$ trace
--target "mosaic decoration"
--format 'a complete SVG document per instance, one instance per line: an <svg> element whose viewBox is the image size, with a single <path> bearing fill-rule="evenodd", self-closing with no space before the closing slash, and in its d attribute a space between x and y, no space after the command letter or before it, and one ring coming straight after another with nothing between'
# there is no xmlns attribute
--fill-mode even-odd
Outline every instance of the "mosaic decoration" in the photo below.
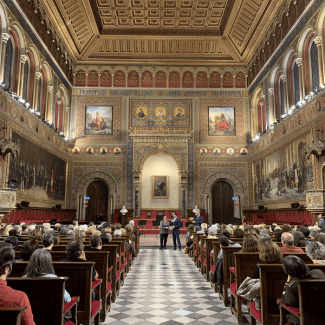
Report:
<svg viewBox="0 0 325 325"><path fill-rule="evenodd" d="M4 74L3 83L7 85L11 86L11 76L12 58L13 48L11 39L9 38L6 45L5 59L4 68ZM4 42L3 44L5 44Z"/></svg>
<svg viewBox="0 0 325 325"><path fill-rule="evenodd" d="M133 141L129 141L127 147L127 182L126 201L126 206L130 208L132 207L133 189Z"/></svg>
<svg viewBox="0 0 325 325"><path fill-rule="evenodd" d="M56 103L57 87L57 78L54 74L53 79L53 90L52 97L53 95L52 102L52 121L53 121L57 120L55 119L56 113Z"/></svg>
<svg viewBox="0 0 325 325"><path fill-rule="evenodd" d="M306 198L306 190L314 190L314 180L312 163L306 159L305 148L306 138L302 138L286 146L259 160L254 162L253 166L254 182L254 193L255 203L292 199Z"/></svg>
<svg viewBox="0 0 325 325"><path fill-rule="evenodd" d="M22 98L25 100L27 100L27 90L29 75L29 63L26 59L26 61L24 65L24 70L23 87Z"/></svg>
<svg viewBox="0 0 325 325"><path fill-rule="evenodd" d="M320 83L319 76L319 63L317 45L314 43L316 42L312 42L310 50L311 67L312 73L312 89L320 88L319 87Z"/></svg>
<svg viewBox="0 0 325 325"><path fill-rule="evenodd" d="M224 135L235 135L235 108L233 107L209 107L209 136Z"/></svg>
<svg viewBox="0 0 325 325"><path fill-rule="evenodd" d="M109 106L93 106L87 105L85 115L85 135L111 135L113 130L113 107Z"/></svg>
<svg viewBox="0 0 325 325"><path fill-rule="evenodd" d="M166 128L170 127L183 128L187 129L192 128L192 100L186 100L139 100L131 99L129 107L129 125L133 128L143 128L148 129L160 127Z"/></svg>

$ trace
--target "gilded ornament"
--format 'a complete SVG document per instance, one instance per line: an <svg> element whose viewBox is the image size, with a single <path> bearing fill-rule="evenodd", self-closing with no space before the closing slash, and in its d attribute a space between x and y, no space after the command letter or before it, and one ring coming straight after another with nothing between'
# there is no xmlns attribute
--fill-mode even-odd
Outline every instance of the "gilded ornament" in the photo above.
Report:
<svg viewBox="0 0 325 325"><path fill-rule="evenodd" d="M118 71L116 75L116 81L121 82L125 81L125 75L122 73L124 72Z"/></svg>
<svg viewBox="0 0 325 325"><path fill-rule="evenodd" d="M158 82L165 82L165 75L163 73L159 73L161 74L158 74L157 79Z"/></svg>
<svg viewBox="0 0 325 325"><path fill-rule="evenodd" d="M178 82L179 81L179 77L177 73L175 72L171 74L171 80L170 78L171 82Z"/></svg>
<svg viewBox="0 0 325 325"><path fill-rule="evenodd" d="M211 76L211 78L212 82L217 83L221 82L220 81L220 75L217 73L213 73Z"/></svg>
<svg viewBox="0 0 325 325"><path fill-rule="evenodd" d="M138 81L138 77L136 72L134 71L132 71L129 78L129 81L133 82L137 82Z"/></svg>
<svg viewBox="0 0 325 325"><path fill-rule="evenodd" d="M89 81L97 81L98 79L98 74L94 71L92 71L90 72L88 77Z"/></svg>
<svg viewBox="0 0 325 325"><path fill-rule="evenodd" d="M143 77L143 82L150 83L148 82L152 82L151 74L148 72L146 72Z"/></svg>
<svg viewBox="0 0 325 325"><path fill-rule="evenodd" d="M206 73L200 72L197 77L198 83L201 84L202 84L207 82L207 78L205 74Z"/></svg>
<svg viewBox="0 0 325 325"><path fill-rule="evenodd" d="M245 77L243 73L241 72L239 72L237 76L237 82L243 83L245 81Z"/></svg>
<svg viewBox="0 0 325 325"><path fill-rule="evenodd" d="M191 83L193 81L193 77L191 73L190 72L186 72L188 73L185 73L184 78L185 83ZM177 78L176 82L178 80Z"/></svg>
<svg viewBox="0 0 325 325"><path fill-rule="evenodd" d="M230 72L226 72L224 76L224 82L227 83L232 83L233 81L233 77L231 73Z"/></svg>
<svg viewBox="0 0 325 325"><path fill-rule="evenodd" d="M76 76L76 80L80 82L80 81L84 81L85 79L85 74L82 70L81 72L78 72Z"/></svg>
<svg viewBox="0 0 325 325"><path fill-rule="evenodd" d="M110 82L111 80L111 76L109 72L107 71L105 71L102 75L102 80L106 82Z"/></svg>

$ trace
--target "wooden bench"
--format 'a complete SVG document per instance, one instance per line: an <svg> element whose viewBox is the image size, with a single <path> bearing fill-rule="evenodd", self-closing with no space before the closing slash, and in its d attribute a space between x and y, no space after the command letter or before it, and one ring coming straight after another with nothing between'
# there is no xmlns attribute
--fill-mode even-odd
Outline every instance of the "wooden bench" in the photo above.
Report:
<svg viewBox="0 0 325 325"><path fill-rule="evenodd" d="M242 303L245 299L237 295L237 291L243 281L248 277L252 277L256 265L259 260L259 252L254 253L238 252L234 252L235 260L235 267L230 269L230 307L232 312L237 318L239 324L243 323L242 308ZM312 262L306 254L303 253L299 254L294 254L299 257L306 263L311 264ZM293 255L285 253L284 256L289 255Z"/></svg>
<svg viewBox="0 0 325 325"><path fill-rule="evenodd" d="M219 238L206 238L208 237L204 238L204 246L202 256L202 261L203 269L201 270L208 283L210 280L211 262L213 259L212 254L211 256L211 251L213 247L213 243L215 242L218 243Z"/></svg>
<svg viewBox="0 0 325 325"><path fill-rule="evenodd" d="M287 276L283 270L282 264L259 264L260 274L260 278L261 286L260 290L261 302L261 311L257 311L255 307L255 302L250 303L250 313L251 325L256 325L256 321L261 324L278 325L280 321L280 314L279 307L277 304L277 299L281 298L283 291L284 285L287 279ZM324 273L325 269L325 265L315 264L308 264L309 269L321 269Z"/></svg>
<svg viewBox="0 0 325 325"><path fill-rule="evenodd" d="M0 319L2 324L11 325L21 325L21 321L22 313L28 308L25 306L22 306L18 307L0 307Z"/></svg>
<svg viewBox="0 0 325 325"><path fill-rule="evenodd" d="M280 309L280 325L287 325L286 316L290 313L294 315L300 319L300 325L325 325L324 311L324 304L323 299L315 299L315 297L323 297L325 290L325 280L298 280L299 308L287 306L281 302L281 299L278 301Z"/></svg>
<svg viewBox="0 0 325 325"><path fill-rule="evenodd" d="M94 266L94 262L53 262L53 265L56 275L60 277L68 277L68 281L66 281L65 289L69 292L70 296L76 296L80 297L77 316L78 318L78 323L81 323L85 325L91 325L91 321L95 320L95 325L99 325L100 311L100 300L92 300L92 269ZM29 262L17 262L13 265L12 272L8 280L12 277L20 277L23 273L28 263ZM48 297L51 296L50 292L47 288L44 291ZM46 322L44 323L36 323L39 324L49 324Z"/></svg>
<svg viewBox="0 0 325 325"><path fill-rule="evenodd" d="M61 325L63 324L64 308L64 296L65 284L68 279L67 277L47 278L23 278L9 277L7 280L8 285L13 289L22 291L26 293L30 302L35 324Z"/></svg>

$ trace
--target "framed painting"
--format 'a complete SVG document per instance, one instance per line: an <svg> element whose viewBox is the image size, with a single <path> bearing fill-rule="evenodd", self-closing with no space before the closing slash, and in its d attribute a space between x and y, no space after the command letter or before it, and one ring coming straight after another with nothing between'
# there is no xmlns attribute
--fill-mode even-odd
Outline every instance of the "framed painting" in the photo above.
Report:
<svg viewBox="0 0 325 325"><path fill-rule="evenodd" d="M235 107L208 107L209 121L209 136L236 136L235 117Z"/></svg>
<svg viewBox="0 0 325 325"><path fill-rule="evenodd" d="M85 110L85 126L84 135L111 135L113 132L113 106L86 106Z"/></svg>
<svg viewBox="0 0 325 325"><path fill-rule="evenodd" d="M157 199L164 199L168 198L168 176L153 176L153 187L152 185L153 193L152 198Z"/></svg>

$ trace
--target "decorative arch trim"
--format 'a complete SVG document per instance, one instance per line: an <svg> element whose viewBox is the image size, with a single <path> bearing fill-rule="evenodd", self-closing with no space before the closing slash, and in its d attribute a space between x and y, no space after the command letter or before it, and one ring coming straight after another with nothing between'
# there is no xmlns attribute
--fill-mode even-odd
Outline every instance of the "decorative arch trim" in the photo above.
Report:
<svg viewBox="0 0 325 325"><path fill-rule="evenodd" d="M213 174L205 181L205 182L203 186L203 193L206 194L211 194L212 188L217 181L225 181L227 182L233 187L235 195L242 194L244 194L244 189L242 184L238 177L230 173L226 172L217 172Z"/></svg>
<svg viewBox="0 0 325 325"><path fill-rule="evenodd" d="M88 185L92 182L97 180L101 180L105 182L108 186L109 188L110 194L116 194L117 192L117 185L115 181L112 176L111 176L107 173L100 171L94 171L88 173L81 178L77 184L76 189L76 194L78 194L83 195L87 189Z"/></svg>

